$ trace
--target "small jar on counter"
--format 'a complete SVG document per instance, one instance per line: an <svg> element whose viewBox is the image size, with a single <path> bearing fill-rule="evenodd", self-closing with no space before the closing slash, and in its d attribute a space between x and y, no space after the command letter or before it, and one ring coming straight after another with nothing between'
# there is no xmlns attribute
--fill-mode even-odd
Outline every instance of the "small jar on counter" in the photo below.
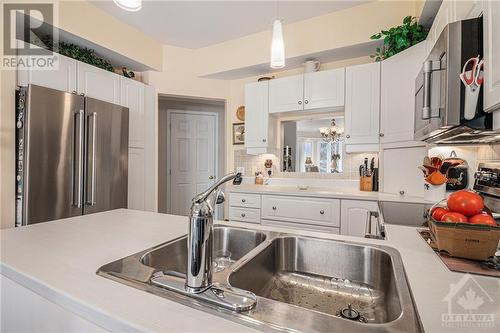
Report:
<svg viewBox="0 0 500 333"><path fill-rule="evenodd" d="M255 184L259 185L263 185L264 183L264 177L262 173L263 172L256 172L255 175Z"/></svg>

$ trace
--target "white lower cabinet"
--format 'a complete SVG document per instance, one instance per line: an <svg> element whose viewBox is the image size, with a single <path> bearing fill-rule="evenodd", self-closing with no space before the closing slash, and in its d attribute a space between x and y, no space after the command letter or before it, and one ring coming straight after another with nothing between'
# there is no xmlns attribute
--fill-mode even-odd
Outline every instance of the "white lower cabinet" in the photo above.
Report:
<svg viewBox="0 0 500 333"><path fill-rule="evenodd" d="M256 223L272 227L338 234L361 237L365 236L368 214L373 211L378 212L378 202L365 200L350 200L283 195L264 195L252 193L232 192L229 196L229 221Z"/></svg>
<svg viewBox="0 0 500 333"><path fill-rule="evenodd" d="M329 227L339 227L340 223L340 200L336 199L328 199L301 197L280 196L270 195L262 195L262 219L308 224L321 225Z"/></svg>
<svg viewBox="0 0 500 333"><path fill-rule="evenodd" d="M144 148L129 148L128 161L128 208L130 209L145 210L145 173Z"/></svg>
<svg viewBox="0 0 500 333"><path fill-rule="evenodd" d="M492 0L484 3L483 29L484 41L484 97L484 109L489 111L500 110L500 2Z"/></svg>
<svg viewBox="0 0 500 333"><path fill-rule="evenodd" d="M378 212L378 205L376 201L348 200L342 200L341 205L341 223L340 230L342 235L347 235L351 236L364 237L366 233L366 228L368 217L370 212L374 211Z"/></svg>
<svg viewBox="0 0 500 333"><path fill-rule="evenodd" d="M229 219L232 221L236 221L250 223L255 223L260 224L261 222L260 216L261 214L261 210L259 209L251 208L231 207L229 211Z"/></svg>

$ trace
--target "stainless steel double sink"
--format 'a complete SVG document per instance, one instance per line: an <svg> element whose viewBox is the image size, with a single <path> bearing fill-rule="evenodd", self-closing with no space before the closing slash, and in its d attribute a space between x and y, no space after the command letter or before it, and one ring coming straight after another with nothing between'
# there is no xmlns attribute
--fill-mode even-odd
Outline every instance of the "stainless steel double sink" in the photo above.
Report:
<svg viewBox="0 0 500 333"><path fill-rule="evenodd" d="M210 313L266 331L276 330L310 332L423 332L406 278L400 255L395 249L383 246L299 236L292 234L270 232L216 225L214 229L214 254L223 253L226 265L216 269L213 275L213 283L230 288L234 287L253 292L257 297L257 307L245 312L233 312L168 290L152 283L153 278L163 274L178 279L180 284L185 279L187 260L187 241L185 236L105 265L98 270L97 274L131 286Z"/></svg>

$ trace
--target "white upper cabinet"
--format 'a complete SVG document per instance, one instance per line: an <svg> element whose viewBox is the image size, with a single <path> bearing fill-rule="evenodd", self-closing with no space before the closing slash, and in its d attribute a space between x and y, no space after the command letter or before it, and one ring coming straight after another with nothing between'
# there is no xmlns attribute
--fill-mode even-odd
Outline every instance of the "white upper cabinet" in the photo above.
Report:
<svg viewBox="0 0 500 333"><path fill-rule="evenodd" d="M144 85L139 82L122 77L120 77L121 94L120 92L121 99L120 103L121 105L129 108L129 147L144 147L144 109L145 105L144 94Z"/></svg>
<svg viewBox="0 0 500 333"><path fill-rule="evenodd" d="M298 75L270 80L269 83L269 113L276 113L303 110L303 104L304 82L303 75Z"/></svg>
<svg viewBox="0 0 500 333"><path fill-rule="evenodd" d="M345 132L346 144L379 144L379 138L380 88L380 62L372 63L348 67L346 69L345 125Z"/></svg>
<svg viewBox="0 0 500 333"><path fill-rule="evenodd" d="M68 92L76 92L77 88L76 86L77 70L77 61L71 58L58 54L54 54L57 58L57 69L48 69L38 70L30 68L31 69L24 69L18 70L18 85L23 86L27 86L28 84L32 84L58 90Z"/></svg>
<svg viewBox="0 0 500 333"><path fill-rule="evenodd" d="M314 72L304 74L304 98L303 102L304 110L322 108L342 107L344 104L344 94L345 68L331 70Z"/></svg>
<svg viewBox="0 0 500 333"><path fill-rule="evenodd" d="M500 1L486 1L484 4L483 29L484 39L484 95L484 110L492 111L500 108Z"/></svg>
<svg viewBox="0 0 500 333"><path fill-rule="evenodd" d="M245 87L245 147L248 149L253 149L257 148L264 149L272 144L271 132L274 132L271 127L273 122L269 114L269 91L270 81L264 81L247 84Z"/></svg>
<svg viewBox="0 0 500 333"><path fill-rule="evenodd" d="M383 61L381 64L381 95L380 110L381 118L380 129L381 135L380 139L381 143L389 143L409 141L413 141L414 132L415 92L415 79L419 72L426 57L426 52L425 41L414 46Z"/></svg>
<svg viewBox="0 0 500 333"><path fill-rule="evenodd" d="M89 97L116 104L120 104L120 76L110 72L82 62L77 62L78 79L77 90L79 94L83 94Z"/></svg>
<svg viewBox="0 0 500 333"><path fill-rule="evenodd" d="M451 22L455 21L456 16L455 5L455 1L444 0L441 5L437 13L426 40L427 46L427 54L431 51L435 43L439 37L445 26Z"/></svg>
<svg viewBox="0 0 500 333"><path fill-rule="evenodd" d="M378 212L378 205L376 201L347 200L341 200L341 226L340 231L342 235L347 235L351 236L364 237L367 231L367 226L368 216L370 212ZM372 227L372 233L374 233L374 229Z"/></svg>

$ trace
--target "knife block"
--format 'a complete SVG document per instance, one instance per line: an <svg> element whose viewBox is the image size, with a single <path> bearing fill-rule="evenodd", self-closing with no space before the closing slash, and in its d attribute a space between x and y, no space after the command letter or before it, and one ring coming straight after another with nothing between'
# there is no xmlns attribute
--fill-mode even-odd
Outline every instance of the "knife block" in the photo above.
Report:
<svg viewBox="0 0 500 333"><path fill-rule="evenodd" d="M360 190L363 191L372 191L373 189L373 180L372 176L361 176L360 179Z"/></svg>

